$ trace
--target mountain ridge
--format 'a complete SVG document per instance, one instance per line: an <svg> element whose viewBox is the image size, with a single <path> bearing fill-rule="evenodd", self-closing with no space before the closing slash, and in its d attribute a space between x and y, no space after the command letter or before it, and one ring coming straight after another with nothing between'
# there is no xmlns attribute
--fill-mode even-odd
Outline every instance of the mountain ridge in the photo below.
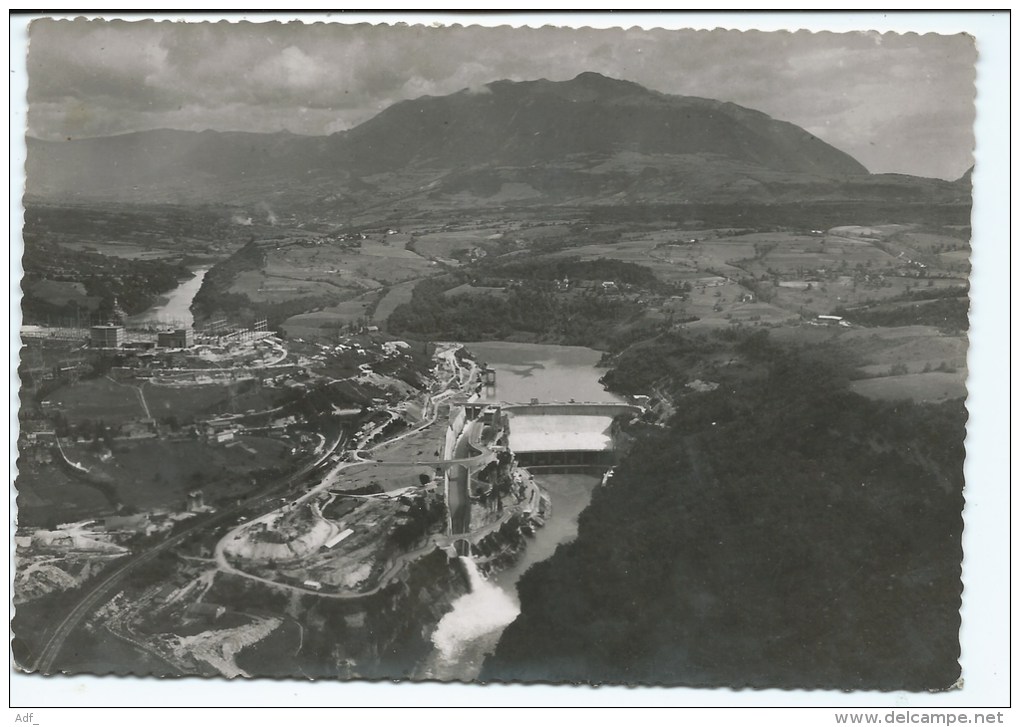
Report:
<svg viewBox="0 0 1020 727"><path fill-rule="evenodd" d="M568 81L494 81L479 88L400 101L353 128L325 136L304 136L285 131L270 132L153 130L71 141L28 140L27 195L36 197L184 203L197 201L243 204L268 198L299 206L321 202L357 208L389 197L403 204L457 205L476 199L499 205L507 197L520 204L610 204L616 202L669 203L693 201L778 201L799 198L854 199L875 197L876 177L852 157L793 124L726 101L661 93L630 82L587 71ZM959 193L960 185L906 176L908 180L885 186L908 198L942 199Z"/></svg>

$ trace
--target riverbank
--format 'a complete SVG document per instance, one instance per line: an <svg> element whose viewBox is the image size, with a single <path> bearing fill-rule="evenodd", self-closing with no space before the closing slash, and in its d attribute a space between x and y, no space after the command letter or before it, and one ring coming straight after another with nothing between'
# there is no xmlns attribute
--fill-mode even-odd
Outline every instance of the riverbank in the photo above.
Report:
<svg viewBox="0 0 1020 727"><path fill-rule="evenodd" d="M432 648L414 678L470 682L478 678L486 658L494 652L503 632L520 614L520 601L516 586L521 577L533 566L551 557L559 547L576 538L579 514L589 505L593 493L600 481L600 477L579 474L543 476L537 479L545 501L539 519L513 523L502 529L496 537L481 543L470 558L462 558L471 590L452 602L450 611L439 621L431 637Z"/></svg>
<svg viewBox="0 0 1020 727"><path fill-rule="evenodd" d="M446 681L472 681L478 677L486 657L494 651L505 628L513 622L519 613L518 581L534 565L550 558L560 547L576 538L580 515L588 506L602 478L588 474L542 474L534 476L534 484L542 493L544 504L539 521L519 529L516 537L505 531L500 538L473 550L468 568L471 591L453 602L451 609L438 624L432 636L433 649L419 667L416 678ZM488 401L567 400L617 402L624 400L605 390L599 380L602 372L597 368L602 353L589 348L543 344L519 344L497 341L464 343L464 350L496 371L496 387L482 387L482 399Z"/></svg>
<svg viewBox="0 0 1020 727"><path fill-rule="evenodd" d="M524 344L501 341L481 341L462 344L467 352L496 372L495 387L485 387L480 393L484 401L525 403L535 399L542 402L564 401L623 402L623 398L607 390L600 381L603 371L598 368L603 353L588 347L535 343Z"/></svg>
<svg viewBox="0 0 1020 727"><path fill-rule="evenodd" d="M949 690L959 676L960 541L966 411L962 400L935 405L875 402L850 392L843 362L825 343L798 349L758 331L739 331L707 341L677 336L676 348L701 358L685 359L648 347L616 361L615 373L634 382L640 372L676 405L663 426L642 428L632 447L586 511L575 542L520 579L521 610L478 676L484 680L707 687L742 685L755 688ZM688 386L695 376L714 385Z"/></svg>
<svg viewBox="0 0 1020 727"><path fill-rule="evenodd" d="M177 288L159 297L154 305L142 313L128 317L125 322L129 325L138 326L161 324L189 328L194 325L194 317L191 308L192 303L202 284L210 268L206 267L198 267L193 269L193 276L180 283Z"/></svg>

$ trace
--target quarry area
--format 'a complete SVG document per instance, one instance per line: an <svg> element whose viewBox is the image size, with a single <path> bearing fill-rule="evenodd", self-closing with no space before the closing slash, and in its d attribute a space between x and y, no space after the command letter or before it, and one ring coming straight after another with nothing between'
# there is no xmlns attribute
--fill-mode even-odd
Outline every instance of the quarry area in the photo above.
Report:
<svg viewBox="0 0 1020 727"><path fill-rule="evenodd" d="M526 472L515 468L505 445L505 423L490 411L490 424L477 434L458 412L455 399L476 396L482 371L471 361L464 367L449 348L438 354L440 378L449 377L437 386L454 386L431 394L418 414L420 421L402 433L386 439L380 427L358 430L353 448L308 493L270 513L232 529L217 545L216 560L221 570L250 579L281 585L295 591L339 598L353 598L377 592L397 576L404 565L439 548L453 555L461 536L491 531L519 512L538 515L539 491ZM454 466L478 472L471 497L470 533L450 531L449 473ZM462 457L456 453L456 441L470 437L478 455Z"/></svg>
<svg viewBox="0 0 1020 727"><path fill-rule="evenodd" d="M420 559L439 553L445 562L471 550L491 562L522 544L488 537L505 527L540 527L547 502L529 474L517 468L506 446L506 419L493 406L474 413L485 422L466 419L464 403L478 399L485 371L458 344L439 344L427 358L400 339L365 330L328 345L255 333L222 341L206 332L178 349L127 348L119 341L117 362L101 377L85 376L48 394L42 375L36 416L22 432L21 521L17 537L17 605L27 609L71 596L103 575L123 589L85 618L76 639L112 639L149 658L156 669L233 676L246 674L235 656L272 636L288 642L304 630L298 621L240 605L251 588L265 596L312 597L361 601L408 577L405 571ZM78 355L84 368L92 351L56 337L29 339L39 357ZM452 524L450 471L460 472L458 523ZM60 513L82 512L82 504L94 508L95 517L73 520Z"/></svg>
<svg viewBox="0 0 1020 727"><path fill-rule="evenodd" d="M560 306L592 305L641 309L625 326L658 331L767 328L778 341L834 343L858 363L851 389L872 398L939 402L963 393L966 340L936 308L966 286L967 258L953 231L927 232L913 225L760 231L732 228L587 225L566 221L457 222L439 227L409 225L355 234L306 233L266 242L261 265L234 276L227 292L272 305L311 286L351 285L364 290L344 302L288 317L275 335L262 319L239 325L215 319L182 326L117 320L89 328L26 325L20 449L17 604L43 604L123 570L122 589L86 618L78 639L114 638L170 673L246 674L238 656L301 648L305 600L337 603L356 653L375 596L387 598L439 555L444 563L469 552L481 569L497 569L514 558L528 532L541 526L549 504L531 472L611 465L620 410L578 414L577 405L507 407L485 396L487 371L458 344L415 343L428 336L404 327L419 275L438 265L454 276L466 265L481 272L425 301L442 317L461 301L501 301L530 290ZM628 392L662 421L681 404L653 386ZM528 264L564 272L522 284L531 269L517 269L513 252L537 245L545 251ZM728 361L709 362L686 373L688 392L714 390L713 372ZM628 265L640 266L654 277L631 280ZM317 277L303 274L309 266L328 271ZM489 259L511 261L486 268Z"/></svg>

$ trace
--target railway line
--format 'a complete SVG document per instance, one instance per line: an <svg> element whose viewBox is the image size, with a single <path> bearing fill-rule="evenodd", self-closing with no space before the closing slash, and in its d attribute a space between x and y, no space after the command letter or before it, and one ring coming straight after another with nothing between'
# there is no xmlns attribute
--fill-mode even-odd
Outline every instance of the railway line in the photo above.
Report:
<svg viewBox="0 0 1020 727"><path fill-rule="evenodd" d="M198 522L169 537L145 551L133 556L115 568L92 587L58 624L27 671L50 674L69 636L80 626L84 619L113 597L121 584L131 572L204 530L217 527L231 520L244 511L262 508L281 491L303 478L327 461L345 441L345 436L342 432L333 443L320 457L257 493L254 498L232 506Z"/></svg>

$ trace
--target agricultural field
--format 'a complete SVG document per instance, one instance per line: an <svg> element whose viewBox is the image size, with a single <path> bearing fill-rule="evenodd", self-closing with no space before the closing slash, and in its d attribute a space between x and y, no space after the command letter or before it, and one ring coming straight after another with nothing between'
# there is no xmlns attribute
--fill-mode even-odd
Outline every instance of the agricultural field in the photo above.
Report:
<svg viewBox="0 0 1020 727"><path fill-rule="evenodd" d="M576 257L583 260L611 259L643 265L651 269L660 280L667 283L691 282L717 275L739 277L743 271L729 263L753 251L753 246L726 240L679 246L668 241L677 238L673 231L667 231L661 235L644 235L639 238L612 243L603 243L571 247L555 253L550 257L557 258L567 258Z"/></svg>
<svg viewBox="0 0 1020 727"><path fill-rule="evenodd" d="M145 411L136 389L104 377L80 381L75 384L62 387L49 394L43 401L44 407L60 411L72 424L87 420L102 420L109 425L146 417Z"/></svg>
<svg viewBox="0 0 1020 727"><path fill-rule="evenodd" d="M910 225L888 225L877 227L839 227L824 233L783 232L752 232L728 229L665 230L624 233L618 241L572 247L550 254L551 259L577 257L583 260L612 259L644 265L665 283L688 283L693 291L685 308L704 321L756 320L778 323L791 315L808 316L832 313L836 308L868 304L897 297L921 289L933 291L967 285L966 275L958 274L966 265L967 243L956 236L914 231ZM754 281L756 295L749 301L743 294L753 291L737 286L737 281ZM944 251L935 256L921 253L921 249ZM749 302L756 307L737 308Z"/></svg>
<svg viewBox="0 0 1020 727"><path fill-rule="evenodd" d="M237 386L211 384L179 386L168 386L144 382L140 387L152 417L159 420L172 416L182 422L220 412L232 397L232 391L236 391Z"/></svg>
<svg viewBox="0 0 1020 727"><path fill-rule="evenodd" d="M940 253L937 257L937 263L945 268L954 272L964 273L969 271L970 267L970 249L960 250Z"/></svg>
<svg viewBox="0 0 1020 727"><path fill-rule="evenodd" d="M272 678L285 678L303 674L301 662L296 658L303 644L303 627L300 622L288 617L283 623L266 637L253 644L244 647L235 657L236 664L247 673Z"/></svg>
<svg viewBox="0 0 1020 727"><path fill-rule="evenodd" d="M423 257L447 260L455 260L461 257L463 253L477 247L490 251L498 250L505 231L502 226L474 229L445 231L421 235L414 241L414 249Z"/></svg>
<svg viewBox="0 0 1020 727"><path fill-rule="evenodd" d="M91 467L90 475L112 482L123 505L143 510L164 507L182 507L187 491L199 487L205 491L207 502L214 503L218 497L239 495L250 489L249 474L261 469L286 467L291 464L290 446L276 439L244 436L223 444L209 444L196 440L165 440L115 441L110 458L102 459L87 445L67 448L68 457Z"/></svg>
<svg viewBox="0 0 1020 727"><path fill-rule="evenodd" d="M795 313L770 303L754 302L740 302L739 296L743 295L743 290L735 284L730 283L715 290L722 295L716 299L710 288L703 292L697 289L690 294L690 301L673 307L678 311L677 316L697 316L699 320L686 324L692 331L704 328L715 328L736 323L748 325L778 325L798 322L801 318ZM664 306L668 310L672 306Z"/></svg>
<svg viewBox="0 0 1020 727"><path fill-rule="evenodd" d="M23 458L18 462L17 493L18 521L19 526L53 527L57 524L91 517L111 511L113 507L107 497L98 489L74 477L58 466L50 464L40 466Z"/></svg>
<svg viewBox="0 0 1020 727"><path fill-rule="evenodd" d="M259 412L279 407L288 397L288 391L280 388L264 388L260 387L250 391L229 395L220 407L217 413L230 414L241 414L249 411Z"/></svg>
<svg viewBox="0 0 1020 727"><path fill-rule="evenodd" d="M340 491L355 491L369 487L378 486L379 490L388 492L422 485L421 476L433 477L436 469L425 462L419 465L395 463L368 463L351 467L341 472L335 490Z"/></svg>
<svg viewBox="0 0 1020 727"><path fill-rule="evenodd" d="M479 287L466 283L445 291L441 294L445 297L450 297L463 295L472 296L493 296L499 298L504 298L507 296L505 287Z"/></svg>
<svg viewBox="0 0 1020 727"><path fill-rule="evenodd" d="M845 272L860 266L877 271L894 268L899 264L896 258L868 241L831 236L821 237L808 237L772 233L774 234L751 235L738 238L757 246L757 254L733 263L756 277L763 275L803 276L813 273L817 275L819 270Z"/></svg>
<svg viewBox="0 0 1020 727"><path fill-rule="evenodd" d="M964 233L946 234L949 230L938 233L916 230L908 230L892 235L887 242L900 245L922 253L935 254L948 251L969 251L970 245L967 237Z"/></svg>
<svg viewBox="0 0 1020 727"><path fill-rule="evenodd" d="M369 459L380 459L387 462L402 463L429 463L441 459L445 437L446 425L444 417L439 416L433 424L415 433L382 445L364 455Z"/></svg>
<svg viewBox="0 0 1020 727"><path fill-rule="evenodd" d="M265 263L256 269L241 270L231 281L226 293L241 294L256 304L289 306L292 313L281 324L289 336L318 337L370 316L379 298L386 295L388 286L396 286L396 291L383 309L383 319L410 294L399 285L432 274L435 263L406 248L411 236L406 234L389 235L381 233L353 243L324 238L283 242L273 246L264 246Z"/></svg>
<svg viewBox="0 0 1020 727"><path fill-rule="evenodd" d="M333 305L324 306L289 317L282 325L288 336L314 338L331 335L345 326L355 324L367 319L380 326L384 326L387 319L396 307L411 300L412 292L420 276L381 288L376 280L366 283L368 291ZM404 250L386 248L381 255L375 256L380 260L388 257L392 260L414 263L409 271L416 273L420 272L419 256ZM388 273L402 268L391 266ZM385 263L372 263L372 265L382 265ZM362 272L368 272L366 267Z"/></svg>
<svg viewBox="0 0 1020 727"><path fill-rule="evenodd" d="M347 295L353 294L365 287L375 287L370 284L360 286L355 279L335 267L327 274L322 273L323 268L316 268L318 272L304 271L291 264L282 265L272 262L263 270L253 270L241 272L234 280L227 292L242 294L252 301L258 303L284 303L295 299Z"/></svg>
<svg viewBox="0 0 1020 727"><path fill-rule="evenodd" d="M368 317L378 296L377 292L373 291L331 306L320 307L314 310L289 317L282 325L288 337L311 339L335 336L337 332L345 326L354 324Z"/></svg>
<svg viewBox="0 0 1020 727"><path fill-rule="evenodd" d="M902 309L904 322L925 315L925 301L939 302L941 291L965 289L969 250L964 230L933 231L914 225L886 225L870 227L848 226L813 232L706 229L642 231L621 234L619 241L577 246L552 253L548 258L615 259L649 267L661 281L686 283L687 293L653 300L648 317L682 321L691 330L723 327L736 324L769 326L776 336L794 341L833 340L844 347L860 378L852 384L855 391L872 398L939 402L965 394L967 341L964 335L952 332L960 316L947 298L947 325L853 325L848 328L813 324L817 315L858 308L879 314Z"/></svg>
<svg viewBox="0 0 1020 727"><path fill-rule="evenodd" d="M419 256L408 257L403 255L377 254L365 252L353 265L356 274L375 283L372 287L378 287L382 285L390 285L427 275L433 273L433 267L429 261Z"/></svg>
<svg viewBox="0 0 1020 727"><path fill-rule="evenodd" d="M875 303L900 297L913 291L926 290L933 291L956 288L966 285L966 279L950 278L931 279L922 282L916 278L888 275L874 281L859 282L848 276L840 276L834 280L785 280L764 289L771 294L771 302L785 309L809 315L834 313L837 308L847 308Z"/></svg>
<svg viewBox="0 0 1020 727"><path fill-rule="evenodd" d="M58 389L45 397L44 406L61 412L72 425L87 420L102 421L109 426L150 417L160 421L172 416L182 423L195 419L223 413L242 413L252 409L259 411L277 406L284 393L278 390L256 388L252 380L244 380L231 384L204 384L166 385L131 379L121 382L105 377L80 381Z"/></svg>
<svg viewBox="0 0 1020 727"><path fill-rule="evenodd" d="M769 333L772 337L786 342L803 345L826 342L843 352L846 362L853 364L855 378L850 389L866 397L883 400L912 400L916 402L938 402L966 395L967 361L967 340L965 336L946 334L931 326L866 327L812 326L800 325L775 328Z"/></svg>
<svg viewBox="0 0 1020 727"><path fill-rule="evenodd" d="M384 325L390 315L397 306L411 301L412 293L417 281L410 281L399 284L390 287L378 303L373 311L372 318L375 323L379 325Z"/></svg>
<svg viewBox="0 0 1020 727"><path fill-rule="evenodd" d="M107 256L133 260L150 260L180 257L180 251L151 247L129 242L107 241L69 241L62 243L62 247L81 252L90 252L97 253Z"/></svg>
<svg viewBox="0 0 1020 727"><path fill-rule="evenodd" d="M895 400L910 399L917 403L937 403L966 396L967 392L964 378L954 373L928 372L859 380L851 383L851 390L868 398L888 401Z"/></svg>
<svg viewBox="0 0 1020 727"><path fill-rule="evenodd" d="M905 373L920 373L926 370L949 369L966 371L967 339L961 335L945 335L932 326L903 326L896 327L856 328L840 332L837 339L838 343L849 355L853 355L860 363L861 371L868 375L881 375L889 372L893 366L906 368Z"/></svg>
<svg viewBox="0 0 1020 727"><path fill-rule="evenodd" d="M64 307L70 304L92 311L98 308L101 297L88 295L84 283L80 282L42 279L36 281L26 282L25 289L26 294L45 300L57 307Z"/></svg>

